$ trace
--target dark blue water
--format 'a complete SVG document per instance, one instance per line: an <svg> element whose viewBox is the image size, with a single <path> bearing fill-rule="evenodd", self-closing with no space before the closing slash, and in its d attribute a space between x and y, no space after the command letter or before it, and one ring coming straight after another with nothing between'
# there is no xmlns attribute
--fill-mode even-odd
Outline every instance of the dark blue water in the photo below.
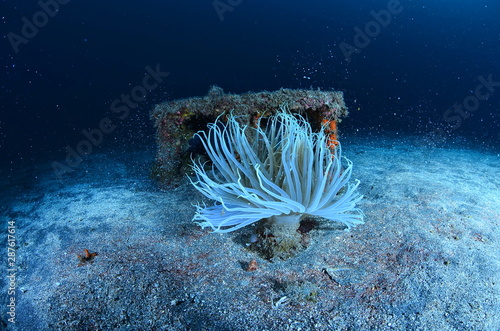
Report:
<svg viewBox="0 0 500 331"><path fill-rule="evenodd" d="M4 235L4 256L0 268L14 268L17 274L0 280L4 300L0 328L41 329L115 329L122 325L141 330L151 325L172 329L288 329L291 325L304 329L442 329L493 330L498 314L498 205L500 138L500 0L359 0L355 1L257 0L141 0L1 0L0 5L0 230ZM311 247L289 264L258 261L258 270L250 274L241 267L254 259L252 253L243 251L244 237L216 237L201 232L191 220L202 197L186 181L184 186L162 192L150 177L156 147L155 132L149 113L156 104L175 99L205 95L213 84L229 93L296 88L342 90L350 113L338 126L344 154L354 162L353 178L359 178L366 224L348 234L326 224L311 232ZM92 265L78 266L86 249L100 254ZM59 182L54 162L69 169ZM306 300L292 302L294 293L308 293ZM334 274L351 269L353 274Z"/></svg>
<svg viewBox="0 0 500 331"><path fill-rule="evenodd" d="M214 83L231 93L289 88L342 89L351 114L340 126L342 133L374 136L416 134L442 142L458 137L491 148L498 147L500 116L500 2L495 0L471 1L355 1L251 1L247 0L195 1L60 1L1 1L0 12L2 35L0 80L0 151L2 167L64 159L67 146L74 148L85 136L81 131L97 129L104 118L109 118L114 129L102 137L93 149L102 151L154 145L154 132L148 114L153 105L166 100L205 94ZM134 87L142 85L149 67L170 74L157 84L138 102L129 104L127 113L112 111L111 106L123 106L122 95L129 95Z"/></svg>

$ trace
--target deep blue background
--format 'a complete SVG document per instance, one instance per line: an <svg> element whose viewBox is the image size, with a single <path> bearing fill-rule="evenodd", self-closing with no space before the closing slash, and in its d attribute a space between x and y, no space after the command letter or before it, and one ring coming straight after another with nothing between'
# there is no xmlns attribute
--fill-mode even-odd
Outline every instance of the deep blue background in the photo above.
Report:
<svg viewBox="0 0 500 331"><path fill-rule="evenodd" d="M0 11L2 33L0 81L0 157L2 165L16 166L21 163L32 163L65 158L65 145L74 146L83 138L81 130L95 128L101 119L111 114L109 108L112 101L142 82L146 66L158 65L171 74L123 122L116 122L118 129L105 137L100 149L131 148L145 143L154 146L154 132L148 114L153 105L168 99L204 95L213 83L230 92L274 90L282 87L336 89L343 90L351 114L340 126L344 133L378 136L395 133L425 135L436 129L443 129L449 137L462 136L490 147L498 145L500 117L500 87L454 130L443 119L443 113L456 102L461 103L478 85L477 76L492 74L494 81L500 81L500 0L425 1L401 0L402 11L358 54L354 54L350 62L345 60L339 46L343 41L353 45L354 27L362 28L373 19L369 12L386 9L388 1L282 1L256 1L244 0L220 20L211 0L185 1L150 0L136 1L93 1L73 0L61 6L59 11L16 55L7 38L9 32L20 34L23 15L30 20L40 8L36 1L2 1Z"/></svg>

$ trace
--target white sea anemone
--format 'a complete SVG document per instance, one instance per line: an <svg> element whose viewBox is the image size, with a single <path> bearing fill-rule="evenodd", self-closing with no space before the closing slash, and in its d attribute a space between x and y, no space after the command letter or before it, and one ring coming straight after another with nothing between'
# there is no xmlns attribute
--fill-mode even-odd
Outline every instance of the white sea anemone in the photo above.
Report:
<svg viewBox="0 0 500 331"><path fill-rule="evenodd" d="M209 227L215 232L230 232L263 219L269 219L276 225L297 231L301 218L312 215L343 223L349 227L363 223L363 214L355 205L363 198L356 190L360 182L349 183L352 171L352 161L342 157L340 144L334 149L328 147L328 135L322 131L314 133L309 124L304 118L282 111L266 119L266 128L241 126L234 115L229 115L226 124L218 118L215 123L209 125L208 133L202 132L197 133L213 164L206 170L206 164L194 161L193 167L198 180L192 183L197 190L207 197L215 201L213 206L199 206L193 220L203 227ZM346 160L346 167L342 168L342 160Z"/></svg>

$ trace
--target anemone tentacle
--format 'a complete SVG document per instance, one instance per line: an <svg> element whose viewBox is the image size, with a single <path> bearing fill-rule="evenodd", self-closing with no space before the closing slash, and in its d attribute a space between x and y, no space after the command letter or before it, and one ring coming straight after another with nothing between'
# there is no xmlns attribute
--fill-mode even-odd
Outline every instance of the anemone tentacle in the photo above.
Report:
<svg viewBox="0 0 500 331"><path fill-rule="evenodd" d="M229 115L225 125L219 118L208 127L208 133L202 131L197 133L212 163L207 174L205 163L193 160L193 168L197 181L191 181L195 188L206 197L215 201L214 207L198 206L193 220L203 227L209 227L215 232L230 232L265 218L285 216L293 214L313 215L344 223L349 227L362 223L364 215L355 205L363 198L357 191L359 181L349 184L354 164L343 156L340 143L333 149L328 145L329 137L322 131L315 133L304 118L282 111L268 118L267 128L263 129L260 124L255 128L240 125L234 115ZM253 130L253 138L249 140L249 134L248 130ZM342 167L342 160L346 160L346 167Z"/></svg>

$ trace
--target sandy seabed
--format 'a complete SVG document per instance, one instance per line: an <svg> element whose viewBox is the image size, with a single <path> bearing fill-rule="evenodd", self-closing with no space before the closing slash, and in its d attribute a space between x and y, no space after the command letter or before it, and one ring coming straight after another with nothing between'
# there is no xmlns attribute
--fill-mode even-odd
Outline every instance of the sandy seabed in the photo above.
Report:
<svg viewBox="0 0 500 331"><path fill-rule="evenodd" d="M246 248L251 227L227 234L212 234L191 222L195 208L191 205L203 199L186 180L179 188L161 191L148 176L153 154L146 151L89 155L79 168L61 181L55 179L49 164L12 172L1 181L0 214L4 245L1 268L2 275L15 274L15 278L1 277L2 299L1 327L16 330L368 330L500 330L500 156L498 152L450 145L431 147L413 143L416 138L384 139L345 139L343 153L354 162L353 177L361 180L360 191L365 197L359 206L365 213L365 223L347 231L334 222L323 222L308 233L309 247L287 261L267 261ZM8 266L8 230L15 227L15 264ZM9 303L15 297L15 323L9 322ZM257 261L257 270L247 272L248 262ZM13 278L15 295L7 294ZM87 260L84 249L91 254Z"/></svg>

